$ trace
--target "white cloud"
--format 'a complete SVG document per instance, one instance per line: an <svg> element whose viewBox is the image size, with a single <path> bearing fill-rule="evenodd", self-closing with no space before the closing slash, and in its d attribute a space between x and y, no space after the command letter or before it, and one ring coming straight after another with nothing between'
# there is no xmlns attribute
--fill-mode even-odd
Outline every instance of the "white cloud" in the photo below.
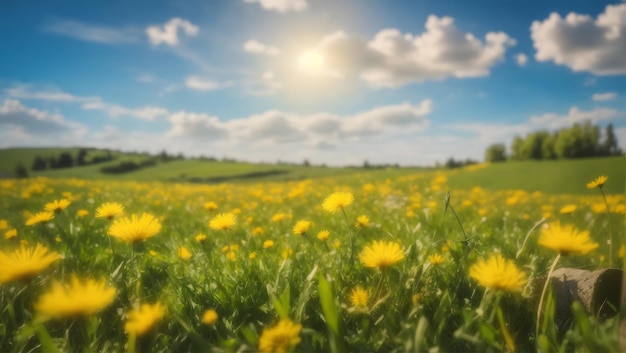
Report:
<svg viewBox="0 0 626 353"><path fill-rule="evenodd" d="M85 97L77 96L55 89L48 89L41 91L33 91L30 86L19 84L5 90L5 94L13 98L25 100L40 100L58 102L65 102L69 103L78 102L85 102L96 101L101 98L93 96L91 97Z"/></svg>
<svg viewBox="0 0 626 353"><path fill-rule="evenodd" d="M260 96L270 96L275 94L283 87L282 83L277 80L276 74L272 71L265 71L261 76L261 80L255 80L243 83L246 88L246 93L251 95Z"/></svg>
<svg viewBox="0 0 626 353"><path fill-rule="evenodd" d="M488 32L482 42L472 34L459 31L451 17L438 17L431 14L425 23L426 31L420 34L402 33L396 29L385 29L379 32L369 41L340 32L324 36L316 48L327 60L328 68L340 74L357 73L363 81L374 87L385 87L390 88L402 86L412 82L421 82L427 80L438 80L450 77L462 78L488 76L492 66L503 60L507 47L515 44L515 40L503 32Z"/></svg>
<svg viewBox="0 0 626 353"><path fill-rule="evenodd" d="M61 115L57 113L53 113L23 106L20 101L12 99L6 99L0 107L0 130L7 131L26 137L34 137L40 135L56 136L60 139L72 136L74 137L82 135L87 131L81 124L68 121Z"/></svg>
<svg viewBox="0 0 626 353"><path fill-rule="evenodd" d="M300 12L306 10L308 6L307 0L245 0L245 2L250 3L259 3L263 9L270 11L276 11L280 13L284 13L292 11L296 12Z"/></svg>
<svg viewBox="0 0 626 353"><path fill-rule="evenodd" d="M599 75L611 75L626 74L626 12L626 4L608 5L595 21L591 16L572 13L563 18L558 13L553 13L543 21L533 21L531 28L531 35L536 51L535 58L539 61L552 61L560 65L564 65L577 72L586 71Z"/></svg>
<svg viewBox="0 0 626 353"><path fill-rule="evenodd" d="M243 47L244 51L255 54L259 54L271 56L276 56L281 52L278 48L262 43L254 39L250 39L244 43Z"/></svg>
<svg viewBox="0 0 626 353"><path fill-rule="evenodd" d="M81 108L85 110L104 110L111 118L118 118L122 116L128 116L147 121L155 121L158 117L163 117L169 114L168 110L162 107L148 106L132 109L123 106L102 101L96 101L94 102L89 102L82 105Z"/></svg>
<svg viewBox="0 0 626 353"><path fill-rule="evenodd" d="M189 88L194 90L205 91L210 91L232 86L235 83L232 81L221 82L210 80L206 80L201 78L197 76L189 76L185 81L185 86Z"/></svg>
<svg viewBox="0 0 626 353"><path fill-rule="evenodd" d="M125 28L119 28L107 26L88 24L79 21L69 20L55 20L48 23L43 26L44 31L61 35L85 41L109 44L120 44L133 43L139 40L141 32L136 28L127 27Z"/></svg>
<svg viewBox="0 0 626 353"><path fill-rule="evenodd" d="M573 105L565 116L554 113L547 113L540 115L531 117L530 121L532 124L551 129L557 129L567 127L569 127L575 123L581 123L587 121L589 121L594 124L602 121L615 119L619 117L626 117L626 112L621 112L615 109L602 108L598 108L588 111L584 111Z"/></svg>
<svg viewBox="0 0 626 353"><path fill-rule="evenodd" d="M146 33L151 44L155 45L166 44L171 46L175 46L179 43L178 30L181 29L187 36L194 36L198 34L199 28L191 23L190 21L176 17L173 18L162 26L150 26L146 28Z"/></svg>
<svg viewBox="0 0 626 353"><path fill-rule="evenodd" d="M617 97L617 93L613 92L608 92L604 93L597 93L592 95L592 100L595 101L607 101L615 99Z"/></svg>
<svg viewBox="0 0 626 353"><path fill-rule="evenodd" d="M521 53L518 53L515 57L515 59L518 65L520 66L524 66L527 64L528 58L525 54Z"/></svg>
<svg viewBox="0 0 626 353"><path fill-rule="evenodd" d="M276 110L272 110L242 118L225 121L221 121L218 117L182 111L171 114L168 119L173 126L167 135L171 137L222 138L235 143L261 143L269 145L278 145L286 143L296 143L312 146L324 141L358 140L367 137L384 135L388 133L407 134L425 129L429 123L427 116L432 112L432 101L427 99L416 105L407 102L397 105L383 106L355 114L342 116L328 113L319 113L304 115Z"/></svg>

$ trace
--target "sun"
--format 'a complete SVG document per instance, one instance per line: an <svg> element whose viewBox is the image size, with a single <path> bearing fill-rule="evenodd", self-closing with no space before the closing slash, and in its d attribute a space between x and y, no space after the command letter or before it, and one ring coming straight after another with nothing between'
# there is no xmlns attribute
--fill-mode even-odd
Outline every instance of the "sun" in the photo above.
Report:
<svg viewBox="0 0 626 353"><path fill-rule="evenodd" d="M322 71L324 69L325 61L324 57L317 51L313 50L309 50L300 55L298 63L300 69L308 73L314 73Z"/></svg>

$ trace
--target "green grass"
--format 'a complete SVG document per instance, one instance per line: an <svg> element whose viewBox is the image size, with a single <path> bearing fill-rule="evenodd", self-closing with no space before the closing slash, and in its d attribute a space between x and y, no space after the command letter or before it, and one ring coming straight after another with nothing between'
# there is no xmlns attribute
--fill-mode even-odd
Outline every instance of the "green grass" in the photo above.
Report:
<svg viewBox="0 0 626 353"><path fill-rule="evenodd" d="M626 159L620 156L615 157L569 160L545 161L532 161L510 162L493 164L486 168L474 171L461 171L450 176L448 182L451 188L467 189L477 186L490 190L513 189L519 189L531 192L536 191L558 194L587 194L591 191L585 187L588 182L601 175L608 175L610 183L605 184L604 192L612 194L619 194L624 193L624 183L626 176Z"/></svg>

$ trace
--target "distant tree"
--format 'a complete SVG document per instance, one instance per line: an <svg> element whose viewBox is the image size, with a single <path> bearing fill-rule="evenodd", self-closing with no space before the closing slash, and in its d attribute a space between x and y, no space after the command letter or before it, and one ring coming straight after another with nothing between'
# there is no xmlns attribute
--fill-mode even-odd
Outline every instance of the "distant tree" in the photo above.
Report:
<svg viewBox="0 0 626 353"><path fill-rule="evenodd" d="M549 135L547 131L540 131L529 134L522 144L521 153L522 159L531 159L538 160L542 159L542 148L543 142Z"/></svg>
<svg viewBox="0 0 626 353"><path fill-rule="evenodd" d="M58 160L56 164L57 168L69 168L73 166L74 162L72 155L68 152L65 152L61 153Z"/></svg>
<svg viewBox="0 0 626 353"><path fill-rule="evenodd" d="M556 159L557 155L555 151L555 147L556 141L558 137L558 132L554 132L556 133L550 134L542 141L542 145L541 149L542 159Z"/></svg>
<svg viewBox="0 0 626 353"><path fill-rule="evenodd" d="M32 171L39 171L47 169L47 163L45 159L40 156L36 156L34 160L33 164L31 168Z"/></svg>
<svg viewBox="0 0 626 353"><path fill-rule="evenodd" d="M363 167L365 169L370 169L372 167L368 161L369 160L364 160L362 168Z"/></svg>
<svg viewBox="0 0 626 353"><path fill-rule="evenodd" d="M494 144L488 147L485 153L485 161L490 162L499 162L506 161L506 148L504 144L498 143L500 144Z"/></svg>
<svg viewBox="0 0 626 353"><path fill-rule="evenodd" d="M81 148L78 153L76 163L79 166L83 166L87 164L85 159L88 153L87 149Z"/></svg>
<svg viewBox="0 0 626 353"><path fill-rule="evenodd" d="M516 135L513 140L511 147L511 159L519 160L523 159L522 156L522 147L524 143L524 141L520 136Z"/></svg>
<svg viewBox="0 0 626 353"><path fill-rule="evenodd" d="M302 166L306 167L310 167L311 165L308 159L305 158L302 164Z"/></svg>
<svg viewBox="0 0 626 353"><path fill-rule="evenodd" d="M605 138L604 142L602 146L604 151L605 151L606 155L617 155L621 154L621 150L619 149L617 139L614 133L612 124L607 124L605 131Z"/></svg>
<svg viewBox="0 0 626 353"><path fill-rule="evenodd" d="M14 170L14 176L17 178L22 179L30 177L27 169L24 164L20 162L20 163L17 164Z"/></svg>

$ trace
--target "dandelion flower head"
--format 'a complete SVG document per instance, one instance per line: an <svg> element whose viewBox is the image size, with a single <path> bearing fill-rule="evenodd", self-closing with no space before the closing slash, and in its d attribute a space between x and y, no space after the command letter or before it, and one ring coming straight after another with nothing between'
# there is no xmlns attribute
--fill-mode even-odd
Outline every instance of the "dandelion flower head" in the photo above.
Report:
<svg viewBox="0 0 626 353"><path fill-rule="evenodd" d="M542 246L556 251L563 255L574 254L585 254L597 248L600 245L591 241L589 231L581 231L570 225L562 225L558 222L553 222L548 227L542 229L538 242Z"/></svg>
<svg viewBox="0 0 626 353"><path fill-rule="evenodd" d="M521 292L526 283L526 274L520 271L512 260L505 259L502 255L498 253L485 260L481 259L476 263L470 267L469 273L470 277L474 278L480 285L486 288L509 292Z"/></svg>
<svg viewBox="0 0 626 353"><path fill-rule="evenodd" d="M217 322L218 318L218 316L217 312L213 309L208 309L203 313L202 318L202 323L206 324L207 325L213 325Z"/></svg>
<svg viewBox="0 0 626 353"><path fill-rule="evenodd" d="M55 318L67 318L79 316L90 316L102 310L112 303L115 297L116 289L112 287L107 286L104 278L99 280L91 279L79 279L76 275L72 275L70 284L63 284L59 282L54 282L51 289L40 297L35 304L35 310L44 317Z"/></svg>
<svg viewBox="0 0 626 353"><path fill-rule="evenodd" d="M321 230L323 231L318 232L317 237L319 240L324 241L328 239L330 235L330 232L327 230Z"/></svg>
<svg viewBox="0 0 626 353"><path fill-rule="evenodd" d="M350 297L350 301L353 307L360 308L367 308L368 303L369 299L370 296L368 291L364 289L360 286L356 286L351 292Z"/></svg>
<svg viewBox="0 0 626 353"><path fill-rule="evenodd" d="M182 246L178 249L177 253L178 257L185 261L189 260L192 256L192 254L186 247Z"/></svg>
<svg viewBox="0 0 626 353"><path fill-rule="evenodd" d="M57 200L56 200L52 202L48 203L44 206L44 210L48 212L53 212L58 213L69 206L70 205L70 201L64 198L61 199Z"/></svg>
<svg viewBox="0 0 626 353"><path fill-rule="evenodd" d="M602 188L608 179L608 177L603 175L601 175L587 184L587 188L591 189L596 188Z"/></svg>
<svg viewBox="0 0 626 353"><path fill-rule="evenodd" d="M264 329L259 340L259 351L264 352L283 353L288 351L299 343L300 343L300 333L302 329L301 324L297 324L288 319L281 319L278 324L271 328Z"/></svg>
<svg viewBox="0 0 626 353"><path fill-rule="evenodd" d="M302 235L306 234L311 226L311 222L309 221L301 220L296 223L296 224L293 229L293 233L297 235Z"/></svg>
<svg viewBox="0 0 626 353"><path fill-rule="evenodd" d="M144 213L139 217L136 215L132 215L131 218L126 217L117 219L115 219L108 230L108 234L120 240L134 243L143 241L155 235L161 231L161 222L152 215Z"/></svg>
<svg viewBox="0 0 626 353"><path fill-rule="evenodd" d="M322 206L324 210L333 213L353 203L354 201L354 197L352 193L344 192L335 192L327 197L323 202Z"/></svg>
<svg viewBox="0 0 626 353"><path fill-rule="evenodd" d="M209 225L211 229L218 230L228 230L235 225L236 217L233 213L221 213L212 218Z"/></svg>
<svg viewBox="0 0 626 353"><path fill-rule="evenodd" d="M52 212L39 212L34 215L28 218L25 224L27 226L38 224L46 223L50 221L54 218L54 213Z"/></svg>
<svg viewBox="0 0 626 353"><path fill-rule="evenodd" d="M0 251L0 283L6 283L18 280L29 279L35 276L56 261L63 257L55 252L49 252L49 249L38 242L34 248L29 247L25 244L21 244L21 247L12 252L8 252Z"/></svg>
<svg viewBox="0 0 626 353"><path fill-rule="evenodd" d="M366 246L359 255L361 263L366 267L382 269L395 264L403 259L404 259L404 253L401 248L400 244L391 241L387 242L381 241L375 241L371 244Z"/></svg>
<svg viewBox="0 0 626 353"><path fill-rule="evenodd" d="M563 206L559 211L560 214L570 214L576 211L577 207L575 204L570 204Z"/></svg>
<svg viewBox="0 0 626 353"><path fill-rule="evenodd" d="M363 228L367 228L369 225L370 220L369 219L367 216L363 215L362 215L357 218L357 221L355 225L356 227L361 229Z"/></svg>
<svg viewBox="0 0 626 353"><path fill-rule="evenodd" d="M435 254L428 256L428 262L433 266L438 266L442 264L445 261L443 256L437 253L438 254Z"/></svg>
<svg viewBox="0 0 626 353"><path fill-rule="evenodd" d="M96 213L95 217L100 218L106 218L111 220L122 215L124 211L124 206L116 202L106 202L96 209Z"/></svg>
<svg viewBox="0 0 626 353"><path fill-rule="evenodd" d="M158 302L154 304L143 304L138 308L128 313L128 318L124 326L124 330L128 333L138 336L145 334L156 324L162 320L165 314L165 307L160 303Z"/></svg>

